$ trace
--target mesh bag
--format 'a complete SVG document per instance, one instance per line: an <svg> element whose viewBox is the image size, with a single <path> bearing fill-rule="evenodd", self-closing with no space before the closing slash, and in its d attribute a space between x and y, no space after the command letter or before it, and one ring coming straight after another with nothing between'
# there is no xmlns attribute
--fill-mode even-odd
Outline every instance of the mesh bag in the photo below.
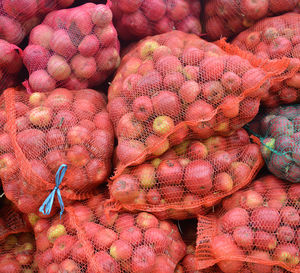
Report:
<svg viewBox="0 0 300 273"><path fill-rule="evenodd" d="M118 66L120 61L119 50L119 43L116 30L112 24L112 14L107 5L88 3L73 9L54 11L47 15L43 22L31 31L29 39L29 45L25 48L23 56L23 61L29 72L29 79L24 84L28 91L44 92L51 91L59 86L63 86L69 89L83 89L89 87L100 85Z"/></svg>
<svg viewBox="0 0 300 273"><path fill-rule="evenodd" d="M1 100L2 105L1 116L0 176L6 196L16 204L20 210L26 213L36 212L51 191L53 196L59 187L63 201L80 200L88 198L100 184L104 183L110 172L114 138L113 129L106 110L106 101L103 95L92 89L85 89L77 91L71 91L62 88L56 89L52 92L27 94L24 90L11 89L4 90ZM60 175L55 175L63 163L67 165L67 170L64 177ZM58 207L58 201L53 204Z"/></svg>
<svg viewBox="0 0 300 273"><path fill-rule="evenodd" d="M201 6L200 1L196 0L129 0L131 1L124 0L110 0L110 4L114 17L115 26L121 39L127 41L139 40L145 37L165 33L176 29L188 33L193 33L201 36L202 28L199 18L200 18Z"/></svg>
<svg viewBox="0 0 300 273"><path fill-rule="evenodd" d="M211 267L206 269L199 269L198 263L199 263L195 255L195 246L193 245L187 245L186 251L186 255L185 256L178 265L177 265L174 273L222 273L218 267L216 266Z"/></svg>
<svg viewBox="0 0 300 273"><path fill-rule="evenodd" d="M281 104L288 104L300 102L300 68L299 63L300 53L300 14L292 13L287 13L287 14L271 18L264 19L258 22L248 29L240 33L232 42L233 45L262 59L267 60L273 60L285 57L291 58L291 62L288 70L284 73L275 79L267 95L262 100L263 104L269 107L275 107Z"/></svg>
<svg viewBox="0 0 300 273"><path fill-rule="evenodd" d="M110 184L110 193L113 201L118 201L125 210L133 211L137 210L146 211L153 213L161 218L167 219L171 218L176 219L183 219L195 217L196 214L202 214L206 212L205 208L211 207L223 198L233 193L250 182L263 165L261 156L258 145L250 143L248 134L244 129L240 129L236 133L229 137L211 137L204 141L194 140L185 141L171 149L161 156L134 167L127 168L122 175L113 180Z"/></svg>
<svg viewBox="0 0 300 273"><path fill-rule="evenodd" d="M28 232L26 233L19 233L7 236L5 239L0 241L0 273L35 273L40 272L36 266L34 259L35 250L35 246L34 235Z"/></svg>
<svg viewBox="0 0 300 273"><path fill-rule="evenodd" d="M39 24L42 18L48 13L56 9L65 8L71 5L75 1L73 0L18 0L0 0L0 38L14 44L19 44L23 39L31 30L34 27Z"/></svg>
<svg viewBox="0 0 300 273"><path fill-rule="evenodd" d="M35 249L34 236L29 233L30 227L27 223L25 218L16 208L13 203L4 197L1 197L0 202L0 273L29 273L34 272L33 257Z"/></svg>
<svg viewBox="0 0 300 273"><path fill-rule="evenodd" d="M266 17L293 11L297 5L298 0L272 0L260 1L238 0L206 0L204 9L205 19L205 32L209 40L217 40L223 37L231 38L245 29L251 27L257 21Z"/></svg>
<svg viewBox="0 0 300 273"><path fill-rule="evenodd" d="M296 183L300 183L300 105L280 107L273 110L262 116L258 116L254 121L247 126L252 133L259 138L260 145L262 154L269 169L273 174L280 178Z"/></svg>
<svg viewBox="0 0 300 273"><path fill-rule="evenodd" d="M18 75L23 66L22 61L21 55L22 53L21 49L16 46L5 41L0 39L0 91L1 91L9 87L14 86L17 84L18 80Z"/></svg>
<svg viewBox="0 0 300 273"><path fill-rule="evenodd" d="M289 59L284 59L271 63L264 63L258 59L256 67L241 57L229 55L215 45L205 41L192 34L188 34L178 31L168 33L146 38L137 44L129 53L125 55L110 87L108 93L108 109L118 140L116 155L120 162L117 166L116 175L120 174L126 166L137 165L154 156L162 154L166 149L192 137L204 139L214 135L229 135L253 119L258 112L260 98L267 93L270 83L269 79L285 70L289 64Z"/></svg>
<svg viewBox="0 0 300 273"><path fill-rule="evenodd" d="M105 273L119 273L123 272L134 273L150 272L153 273L173 273L176 265L182 258L185 254L186 247L175 224L168 221L160 221L154 216L148 213L144 212L137 214L121 213L123 212L113 213L108 215L104 214L103 203L91 199L85 203L76 203L72 206L66 207L66 212L61 219L58 216L51 219L51 221L44 219L39 220L34 227L37 249L37 263L40 270L55 272L65 272L67 265L70 272Z"/></svg>
<svg viewBox="0 0 300 273"><path fill-rule="evenodd" d="M249 272L285 272L285 270L292 272L299 272L300 268L299 258L300 236L300 222L299 209L300 185L296 184L290 185L272 175L268 175L254 181L248 188L237 192L228 198L223 200L222 205L215 215L210 217L198 216L198 230L196 255L201 269L217 264L222 271L226 273Z"/></svg>
<svg viewBox="0 0 300 273"><path fill-rule="evenodd" d="M182 260L177 265L174 273L222 273L219 268L215 265L206 269L199 269L200 267L198 264L199 262L195 254L195 250L197 233L197 218L193 218L195 219L191 219L182 221L178 221L178 227L183 239L187 246L186 249L186 254Z"/></svg>

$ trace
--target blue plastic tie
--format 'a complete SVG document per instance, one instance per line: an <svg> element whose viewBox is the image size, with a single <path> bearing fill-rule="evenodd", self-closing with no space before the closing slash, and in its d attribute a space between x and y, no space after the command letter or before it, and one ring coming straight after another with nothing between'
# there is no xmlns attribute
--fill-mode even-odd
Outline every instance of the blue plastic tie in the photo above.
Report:
<svg viewBox="0 0 300 273"><path fill-rule="evenodd" d="M55 187L46 199L42 205L39 209L39 211L45 215L49 215L51 212L55 196L56 191L61 210L60 213L60 217L62 216L64 209L64 204L61 195L59 187L62 181L64 176L67 169L67 165L63 164L59 167L59 168L56 174L55 181L56 185Z"/></svg>

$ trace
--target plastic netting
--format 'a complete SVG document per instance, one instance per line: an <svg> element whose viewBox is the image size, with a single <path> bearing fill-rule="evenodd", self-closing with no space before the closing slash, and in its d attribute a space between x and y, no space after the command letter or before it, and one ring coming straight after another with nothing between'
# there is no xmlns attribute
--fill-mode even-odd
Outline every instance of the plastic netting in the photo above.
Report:
<svg viewBox="0 0 300 273"><path fill-rule="evenodd" d="M0 241L0 273L35 273L40 272L36 266L34 259L35 249L35 242L34 235L28 232L26 233L19 233L7 236L5 239Z"/></svg>
<svg viewBox="0 0 300 273"><path fill-rule="evenodd" d="M2 108L0 112L1 121L0 162L0 175L5 195L17 205L20 210L26 213L36 212L51 191L59 186L63 201L80 200L90 197L99 185L105 182L111 170L111 159L114 143L113 128L106 110L106 99L104 95L92 89L86 89L75 91L60 88L48 93L34 93L30 95L23 90L11 89L4 90L1 100ZM62 163L67 165L67 170L60 186L55 179L55 175ZM58 206L56 196L54 205Z"/></svg>
<svg viewBox="0 0 300 273"><path fill-rule="evenodd" d="M250 142L247 132L243 129L240 129L230 137L220 137L222 136L211 137L206 140L191 140L185 141L169 150L161 156L134 167L127 168L124 173L112 181L109 187L112 200L117 201L124 209L132 211L139 210L153 213L163 219L183 219L195 217L196 214L204 214L207 208L212 206L225 197L233 193L249 183L255 176L262 166L263 162L258 145Z"/></svg>
<svg viewBox="0 0 300 273"><path fill-rule="evenodd" d="M41 24L37 26L31 31L29 39L29 44L25 49L23 55L23 61L29 72L29 80L23 83L29 92L44 92L51 91L57 87L61 86L71 89L83 89L89 87L97 86L104 82L109 75L117 68L120 62L119 49L119 43L116 31L112 23L112 13L107 5L89 3L75 8L50 12Z"/></svg>
<svg viewBox="0 0 300 273"><path fill-rule="evenodd" d="M300 268L299 258L300 236L300 221L299 210L300 184L289 184L272 175L268 175L253 181L249 187L237 192L233 195L223 200L222 206L216 213L210 217L198 216L198 230L196 254L200 268L205 268L217 264L222 271L226 273L251 272L287 272L299 272Z"/></svg>
<svg viewBox="0 0 300 273"><path fill-rule="evenodd" d="M20 213L11 201L2 196L0 200L0 273L31 273L35 272L34 269L33 257L35 250L34 235L29 233L31 230L30 226L27 222L24 215Z"/></svg>
<svg viewBox="0 0 300 273"><path fill-rule="evenodd" d="M192 137L206 139L214 135L229 135L253 119L258 112L260 98L268 94L270 83L270 78L285 71L290 61L286 58L270 63L265 63L258 59L256 66L242 57L229 55L215 45L203 40L195 35L176 31L147 38L140 42L123 57L121 64L108 90L108 109L118 140L116 154L119 161L115 175L121 174L125 167L139 164L152 157L160 155L170 147L180 143L184 140Z"/></svg>
<svg viewBox="0 0 300 273"><path fill-rule="evenodd" d="M251 27L255 22L267 17L285 13L292 11L297 7L298 0L262 0L258 1L244 0L207 0L204 7L205 23L204 21L206 35L211 40L217 40L223 37L231 38L245 29Z"/></svg>
<svg viewBox="0 0 300 273"><path fill-rule="evenodd" d="M0 38L0 92L9 87L11 87L17 85L18 81L19 72L20 72L23 66L21 54L22 54L22 50L16 46L7 42L8 41L2 40ZM1 23L1 18L0 20L0 25Z"/></svg>
<svg viewBox="0 0 300 273"><path fill-rule="evenodd" d="M198 269L201 268L198 264L199 262L195 254L195 250L197 233L197 218L182 221L178 221L178 224L177 224L183 240L187 245L186 249L186 253L182 260L178 263L174 272L175 273L221 273L220 269L215 265L206 269Z"/></svg>
<svg viewBox="0 0 300 273"><path fill-rule="evenodd" d="M280 178L296 183L300 183L300 105L279 107L262 115L260 115L252 122L248 125L249 131L259 138L261 151L269 170L275 175Z"/></svg>
<svg viewBox="0 0 300 273"><path fill-rule="evenodd" d="M185 256L186 246L182 240L176 225L168 221L161 221L151 214L144 212L133 214L119 212L106 215L104 212L103 203L92 199L84 203L77 203L72 206L66 207L66 211L60 220L59 215L50 220L46 219L41 219L36 222L34 228L37 250L37 264L41 271L50 272L60 272L117 273L125 272L132 273L145 273L149 272L154 273L173 273L178 262ZM70 271L64 271L67 266Z"/></svg>
<svg viewBox="0 0 300 273"><path fill-rule="evenodd" d="M71 6L74 0L12 0L0 0L0 38L14 44L19 44L30 31L34 27L39 24L44 16L48 13L54 10Z"/></svg>
<svg viewBox="0 0 300 273"><path fill-rule="evenodd" d="M198 262L198 261L195 255L195 249L194 245L187 245L187 252L185 256L179 264L177 265L175 270L174 273L222 273L218 267L216 266L211 267L206 269L199 269Z"/></svg>
<svg viewBox="0 0 300 273"><path fill-rule="evenodd" d="M122 40L129 41L138 40L145 37L165 33L176 29L188 33L193 33L197 35L200 35L202 31L202 27L200 21L201 6L200 1L196 0L129 0L131 1L123 0L110 0L110 6L114 15L114 22L119 35Z"/></svg>
<svg viewBox="0 0 300 273"><path fill-rule="evenodd" d="M291 67L297 68L294 73L287 75L283 75L277 79L269 90L268 95L261 100L268 107L275 107L281 104L288 104L300 102L300 65L300 14L292 13L288 13L283 15L271 18L267 18L258 22L247 30L242 32L233 40L232 44L245 51L253 53L257 57L267 60L268 59L279 59L283 57L287 57L292 58L291 63Z"/></svg>

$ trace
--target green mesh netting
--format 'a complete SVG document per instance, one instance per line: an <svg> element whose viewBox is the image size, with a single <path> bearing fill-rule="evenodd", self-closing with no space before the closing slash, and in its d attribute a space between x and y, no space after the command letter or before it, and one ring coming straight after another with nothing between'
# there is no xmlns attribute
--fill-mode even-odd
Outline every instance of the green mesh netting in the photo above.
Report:
<svg viewBox="0 0 300 273"><path fill-rule="evenodd" d="M300 183L300 105L292 105L294 106L280 107L266 114L260 116L246 127L252 133L260 139L261 143L261 151L263 156L270 171L276 176L294 183Z"/></svg>

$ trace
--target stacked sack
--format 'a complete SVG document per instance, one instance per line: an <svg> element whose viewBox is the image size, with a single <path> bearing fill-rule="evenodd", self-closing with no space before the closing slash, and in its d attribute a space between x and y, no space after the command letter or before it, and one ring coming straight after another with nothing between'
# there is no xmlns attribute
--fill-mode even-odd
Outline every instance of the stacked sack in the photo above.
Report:
<svg viewBox="0 0 300 273"><path fill-rule="evenodd" d="M34 0L20 0L16 1L12 0L1 0L0 11L0 37L10 43L19 44L30 31L34 27L39 24L43 17L48 13L56 9L65 8L71 5L75 0L42 0L38 1Z"/></svg>
<svg viewBox="0 0 300 273"><path fill-rule="evenodd" d="M153 213L161 218L168 219L183 219L196 217L197 214L203 214L212 206L217 203L223 198L233 193L249 183L255 176L262 166L263 162L258 145L250 142L249 136L244 129L239 129L229 137L215 136L209 138L205 140L197 139L184 141L180 144L171 148L159 157L150 160L133 167L128 167L123 174L113 180L110 184L110 193L113 201L117 201L124 209L132 211L139 210Z"/></svg>
<svg viewBox="0 0 300 273"><path fill-rule="evenodd" d="M129 272L135 273L146 272L159 272L170 273L174 272L177 263L182 259L185 254L186 247L176 226L172 223L168 221L161 221L151 214L144 212L136 214L132 214L120 212L115 213L105 214L101 201L101 194L82 203L74 203L74 205L66 207L66 211L60 220L59 214L50 220L41 219L36 222L34 227L37 249L37 265L42 272L86 272L91 273L108 272L112 273Z"/></svg>
<svg viewBox="0 0 300 273"><path fill-rule="evenodd" d="M6 196L15 203L20 210L25 213L37 212L43 202L53 189L55 193L59 187L63 201L68 202L85 199L91 196L99 185L105 182L110 173L114 139L113 128L106 110L106 99L104 95L92 89L73 91L61 88L53 90L52 92L27 94L26 91L11 88L4 91L1 100L5 110L0 111L1 123L0 148L1 152L0 159L0 175ZM63 164L67 164L67 170L64 178L62 173L55 175ZM59 207L57 197L54 206Z"/></svg>
<svg viewBox="0 0 300 273"><path fill-rule="evenodd" d="M194 35L176 31L164 34L149 37L141 41L125 55L108 92L108 109L118 140L118 145L116 149L117 165L116 175L121 174L125 167L142 163L145 159L160 155L169 148L191 137L206 139L214 135L229 135L253 119L258 112L261 97L268 93L270 85L270 78L286 70L289 62L286 58L267 65L269 70L258 60L257 67L241 57L228 54L215 45L205 41Z"/></svg>
<svg viewBox="0 0 300 273"><path fill-rule="evenodd" d="M298 0L268 0L262 1L240 0L242 1L234 0L229 1L225 0L206 0L204 9L205 19L205 32L209 40L217 40L223 37L233 37L245 29L250 27L258 21L266 17L272 16L292 11L297 7Z"/></svg>
<svg viewBox="0 0 300 273"><path fill-rule="evenodd" d="M123 0L109 0L114 17L114 22L119 35L121 39L128 42L141 39L148 36L165 33L176 29L188 33L193 33L197 35L200 35L202 31L202 27L200 21L201 6L200 1L196 0L129 0L131 1Z"/></svg>
<svg viewBox="0 0 300 273"><path fill-rule="evenodd" d="M299 42L300 32L299 24L300 20L300 14L292 13L288 13L283 15L262 20L255 24L247 30L239 34L231 43L246 52L254 54L255 56L264 60L274 60L286 57L291 58L291 63L289 69L274 81L271 87L262 99L263 104L269 107L275 107L282 104L287 104L298 103L300 100L300 94L299 90L300 86L300 75L299 71L300 69L299 52L300 46Z"/></svg>
<svg viewBox="0 0 300 273"><path fill-rule="evenodd" d="M229 37L249 27L230 44L223 39L214 43L201 39L200 0L120 0L96 1L67 9L54 10L72 5L73 0L21 0L17 3L11 0L0 0L0 8L7 13L0 16L0 38L11 39L17 33L16 44L31 30L25 51L0 39L0 70L1 90L17 83L14 79L22 67L21 58L28 71L28 78L21 87L7 88L0 97L0 177L5 195L13 203L0 208L0 273L72 273L174 273L201 272L250 273L300 272L300 229L299 186L300 169L299 144L299 75L300 66L298 45L300 35L297 24L300 15L293 13L263 20L250 27L259 19L295 9L297 0L232 1L208 0L205 4L205 17L208 38L212 40L224 35ZM269 108L283 104L294 104L285 108L276 108L264 113L259 112L261 102ZM252 182L265 163L272 173ZM107 97L96 88L104 83L109 85ZM135 40L120 54L119 36L126 46ZM194 218L195 227L179 220ZM29 232L29 224L34 231L35 241ZM170 219L178 220L177 227ZM112 81L107 80L115 72Z"/></svg>
<svg viewBox="0 0 300 273"><path fill-rule="evenodd" d="M104 82L109 75L118 67L120 61L119 50L119 43L116 31L112 23L112 14L107 5L89 3L75 8L56 11L49 13L41 24L35 27L31 32L29 38L29 45L25 48L23 56L23 61L29 73L29 79L23 84L29 92L49 92L59 86L63 86L69 89L82 89L99 85Z"/></svg>
<svg viewBox="0 0 300 273"><path fill-rule="evenodd" d="M196 255L201 269L217 264L222 271L226 273L249 272L285 272L284 269L290 272L299 272L300 268L299 252L300 242L300 224L299 207L300 185L296 184L292 185L271 175L267 175L252 182L249 187L237 192L223 201L222 206L216 213L210 217L199 216L198 221L198 231Z"/></svg>
<svg viewBox="0 0 300 273"><path fill-rule="evenodd" d="M287 180L294 183L300 183L300 108L299 104L294 106L290 106L280 107L268 112L263 115L259 115L254 121L250 123L248 127L253 134L259 138L260 142L261 152L265 160L270 171L279 178Z"/></svg>

